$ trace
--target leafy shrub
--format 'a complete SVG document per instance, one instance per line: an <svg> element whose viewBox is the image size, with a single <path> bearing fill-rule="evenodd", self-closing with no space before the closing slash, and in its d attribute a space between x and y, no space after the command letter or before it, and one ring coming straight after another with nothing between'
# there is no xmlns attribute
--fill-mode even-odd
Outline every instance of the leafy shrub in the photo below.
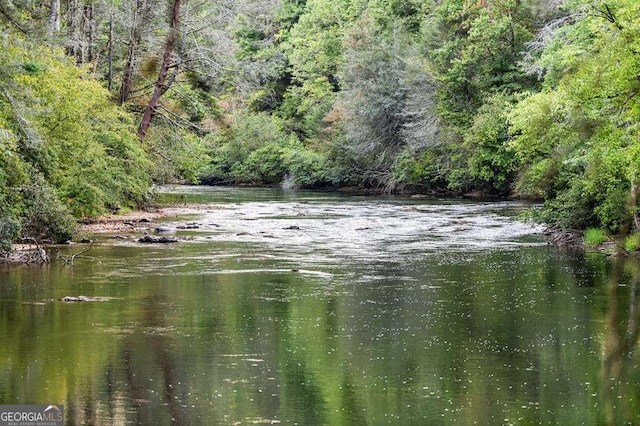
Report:
<svg viewBox="0 0 640 426"><path fill-rule="evenodd" d="M585 230L584 236L585 244L589 246L597 246L601 245L609 240L608 234L604 230L597 228L590 227Z"/></svg>
<svg viewBox="0 0 640 426"><path fill-rule="evenodd" d="M200 173L201 180L206 183L240 183L273 185L282 182L286 175L292 177L296 186L309 187L326 186L336 181L331 177L334 171L331 167L326 154L309 149L301 143L295 133L287 133L280 119L263 113L246 113L235 117L229 128L219 131L216 135L208 137L210 162Z"/></svg>
<svg viewBox="0 0 640 426"><path fill-rule="evenodd" d="M22 235L38 239L51 239L59 243L67 241L74 237L76 230L76 222L68 208L62 204L53 187L45 181L41 175L37 175L33 178L33 182L23 191L24 203L24 212L22 228Z"/></svg>
<svg viewBox="0 0 640 426"><path fill-rule="evenodd" d="M401 153L397 158L392 168L393 176L391 180L391 185L395 188L401 189L405 187L411 187L435 189L447 185L443 182L444 177L439 169L441 168L441 159L438 154L434 149L428 149L418 156L406 150Z"/></svg>
<svg viewBox="0 0 640 426"><path fill-rule="evenodd" d="M275 118L263 113L244 113L233 117L230 126L204 139L208 147L209 163L201 169L199 178L206 183L233 182L242 183L259 183L261 174L272 180L278 173L278 146L283 145L288 140L288 136L282 129L282 123ZM253 152L263 149L261 153L269 156L269 165L260 165L259 154ZM263 170L256 170L258 166Z"/></svg>
<svg viewBox="0 0 640 426"><path fill-rule="evenodd" d="M72 214L79 216L92 216L140 202L150 185L148 154L133 131L134 117L112 103L109 92L97 81L88 75L87 68L78 67L62 51L35 44L17 35L13 37L0 37L0 61L3 65L0 88L0 129L10 129L0 132L0 203L9 205L0 207L0 213L23 221L22 232L35 238L47 237L61 242L73 236L74 226Z"/></svg>
<svg viewBox="0 0 640 426"><path fill-rule="evenodd" d="M508 138L508 122L506 112L513 98L500 94L491 97L478 111L473 119L473 123L464 138L464 144L468 157L467 161L469 174L473 181L474 189L480 189L503 195L508 195L513 177L517 167L517 160L514 150L508 148L507 142Z"/></svg>
<svg viewBox="0 0 640 426"><path fill-rule="evenodd" d="M550 224L556 224L565 229L585 229L591 226L598 227L600 225L593 211L595 200L586 194L585 183L579 179L575 179L575 182L571 184L566 188L558 192L557 196L546 200L538 218L543 222Z"/></svg>
<svg viewBox="0 0 640 426"><path fill-rule="evenodd" d="M635 234L629 235L625 240L623 244L624 249L629 252L635 252L640 250L640 234L636 233Z"/></svg>
<svg viewBox="0 0 640 426"><path fill-rule="evenodd" d="M300 144L299 146L287 147L283 152L283 161L287 169L287 173L291 175L296 185L303 187L321 187L331 185L337 183L333 173L334 172L327 158L324 154L305 148Z"/></svg>
<svg viewBox="0 0 640 426"><path fill-rule="evenodd" d="M283 161L283 152L284 148L281 143L277 143L271 142L264 146L251 152L245 160L240 163L236 163L236 167L232 167L232 175L238 180L244 182L251 183L276 184L282 181L287 171Z"/></svg>
<svg viewBox="0 0 640 426"><path fill-rule="evenodd" d="M17 239L20 234L21 227L19 222L13 218L7 217L0 217L0 252L6 252L11 251L12 247L12 242Z"/></svg>
<svg viewBox="0 0 640 426"><path fill-rule="evenodd" d="M515 184L514 193L516 196L530 199L542 199L553 196L559 167L559 160L552 158L546 158L534 163L523 169Z"/></svg>
<svg viewBox="0 0 640 426"><path fill-rule="evenodd" d="M150 172L152 181L160 183L173 182L189 182L194 183L199 180L199 173L209 163L209 157L206 149L200 138L186 132L156 126L151 128L146 140L146 155L150 161Z"/></svg>

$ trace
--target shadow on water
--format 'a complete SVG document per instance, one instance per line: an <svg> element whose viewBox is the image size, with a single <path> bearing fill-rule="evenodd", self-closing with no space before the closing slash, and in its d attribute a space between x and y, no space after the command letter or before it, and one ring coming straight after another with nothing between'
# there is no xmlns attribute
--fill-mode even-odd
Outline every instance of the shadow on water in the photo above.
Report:
<svg viewBox="0 0 640 426"><path fill-rule="evenodd" d="M516 203L488 203L333 196L317 193L282 194L270 190L187 188L185 198L194 197L213 206L197 213L200 229L175 233L190 238L170 247L136 245L135 239L112 241L93 248L91 254L102 262L79 261L71 268L55 262L47 267L0 268L0 403L65 404L69 424L235 425L240 424L361 425L472 424L640 424L640 376L637 344L640 266L637 260L558 251L545 245L536 230L514 218L523 206ZM97 303L62 303L59 299L70 294L109 298Z"/></svg>

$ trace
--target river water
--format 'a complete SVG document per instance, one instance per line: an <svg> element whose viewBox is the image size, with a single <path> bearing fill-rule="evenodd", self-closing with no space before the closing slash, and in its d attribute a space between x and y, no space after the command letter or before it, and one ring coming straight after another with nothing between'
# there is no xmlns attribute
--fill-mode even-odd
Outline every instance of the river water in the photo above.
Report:
<svg viewBox="0 0 640 426"><path fill-rule="evenodd" d="M206 207L162 224L170 228L193 223L198 228L175 231L179 244L143 245L132 234L118 240L105 237L71 267L57 261L45 267L24 266L0 269L0 404L64 404L68 424L219 425L258 424L341 425L640 424L640 379L637 340L640 267L636 261L613 260L603 255L566 252L546 245L539 229L517 219L527 207L521 203L355 196L262 189L180 187L164 189L164 200L206 203ZM73 295L107 298L100 302L63 303L58 299Z"/></svg>

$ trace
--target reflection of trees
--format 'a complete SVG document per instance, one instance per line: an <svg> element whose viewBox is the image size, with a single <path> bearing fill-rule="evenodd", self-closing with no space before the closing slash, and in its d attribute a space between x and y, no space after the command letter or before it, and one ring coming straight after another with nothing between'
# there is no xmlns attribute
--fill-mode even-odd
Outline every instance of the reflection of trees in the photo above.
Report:
<svg viewBox="0 0 640 426"><path fill-rule="evenodd" d="M156 364L157 370L162 375L164 403L169 411L172 424L185 424L186 413L181 409L179 396L177 394L178 387L180 381L175 378L176 367L171 351L171 340L166 334L166 304L156 300L149 300L143 305L147 308L142 311L142 326L146 332L142 340L138 334L132 335L132 341L128 344L123 345L124 349L125 370L129 381L132 399L136 408L138 424L152 424L163 418L160 413L147 412L144 406L148 404L143 395L144 384L139 380L146 380L145 374L136 378L136 372L145 371L139 366L135 366L136 362L145 364L152 363ZM147 358L138 356L134 358L128 348L139 344L144 343L146 347L145 352L149 349L153 357ZM160 407L152 401L150 409Z"/></svg>
<svg viewBox="0 0 640 426"><path fill-rule="evenodd" d="M634 398L630 391L628 384L629 376L634 365L634 353L637 346L640 285L640 264L636 261L629 261L625 264L631 269L628 320L626 329L620 327L621 321L618 303L620 294L620 283L625 263L619 255L614 262L613 269L608 282L607 291L607 307L605 327L605 335L603 341L602 392L606 419L606 423L610 425L631 421L638 413L634 411ZM621 403L621 407L616 405Z"/></svg>

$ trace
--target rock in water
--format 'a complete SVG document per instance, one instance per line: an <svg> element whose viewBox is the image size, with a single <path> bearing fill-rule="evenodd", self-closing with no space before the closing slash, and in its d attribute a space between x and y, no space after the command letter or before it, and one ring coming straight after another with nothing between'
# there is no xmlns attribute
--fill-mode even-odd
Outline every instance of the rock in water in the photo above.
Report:
<svg viewBox="0 0 640 426"><path fill-rule="evenodd" d="M67 302L101 302L109 300L109 298L105 297L89 297L81 295L79 296L66 296L60 299L60 301Z"/></svg>
<svg viewBox="0 0 640 426"><path fill-rule="evenodd" d="M66 296L59 300L66 302L82 302L91 300L88 297L84 296Z"/></svg>
<svg viewBox="0 0 640 426"><path fill-rule="evenodd" d="M145 235L145 236L140 238L137 242L144 243L173 243L178 242L178 239L174 237L167 237L165 236L157 237L149 235Z"/></svg>

